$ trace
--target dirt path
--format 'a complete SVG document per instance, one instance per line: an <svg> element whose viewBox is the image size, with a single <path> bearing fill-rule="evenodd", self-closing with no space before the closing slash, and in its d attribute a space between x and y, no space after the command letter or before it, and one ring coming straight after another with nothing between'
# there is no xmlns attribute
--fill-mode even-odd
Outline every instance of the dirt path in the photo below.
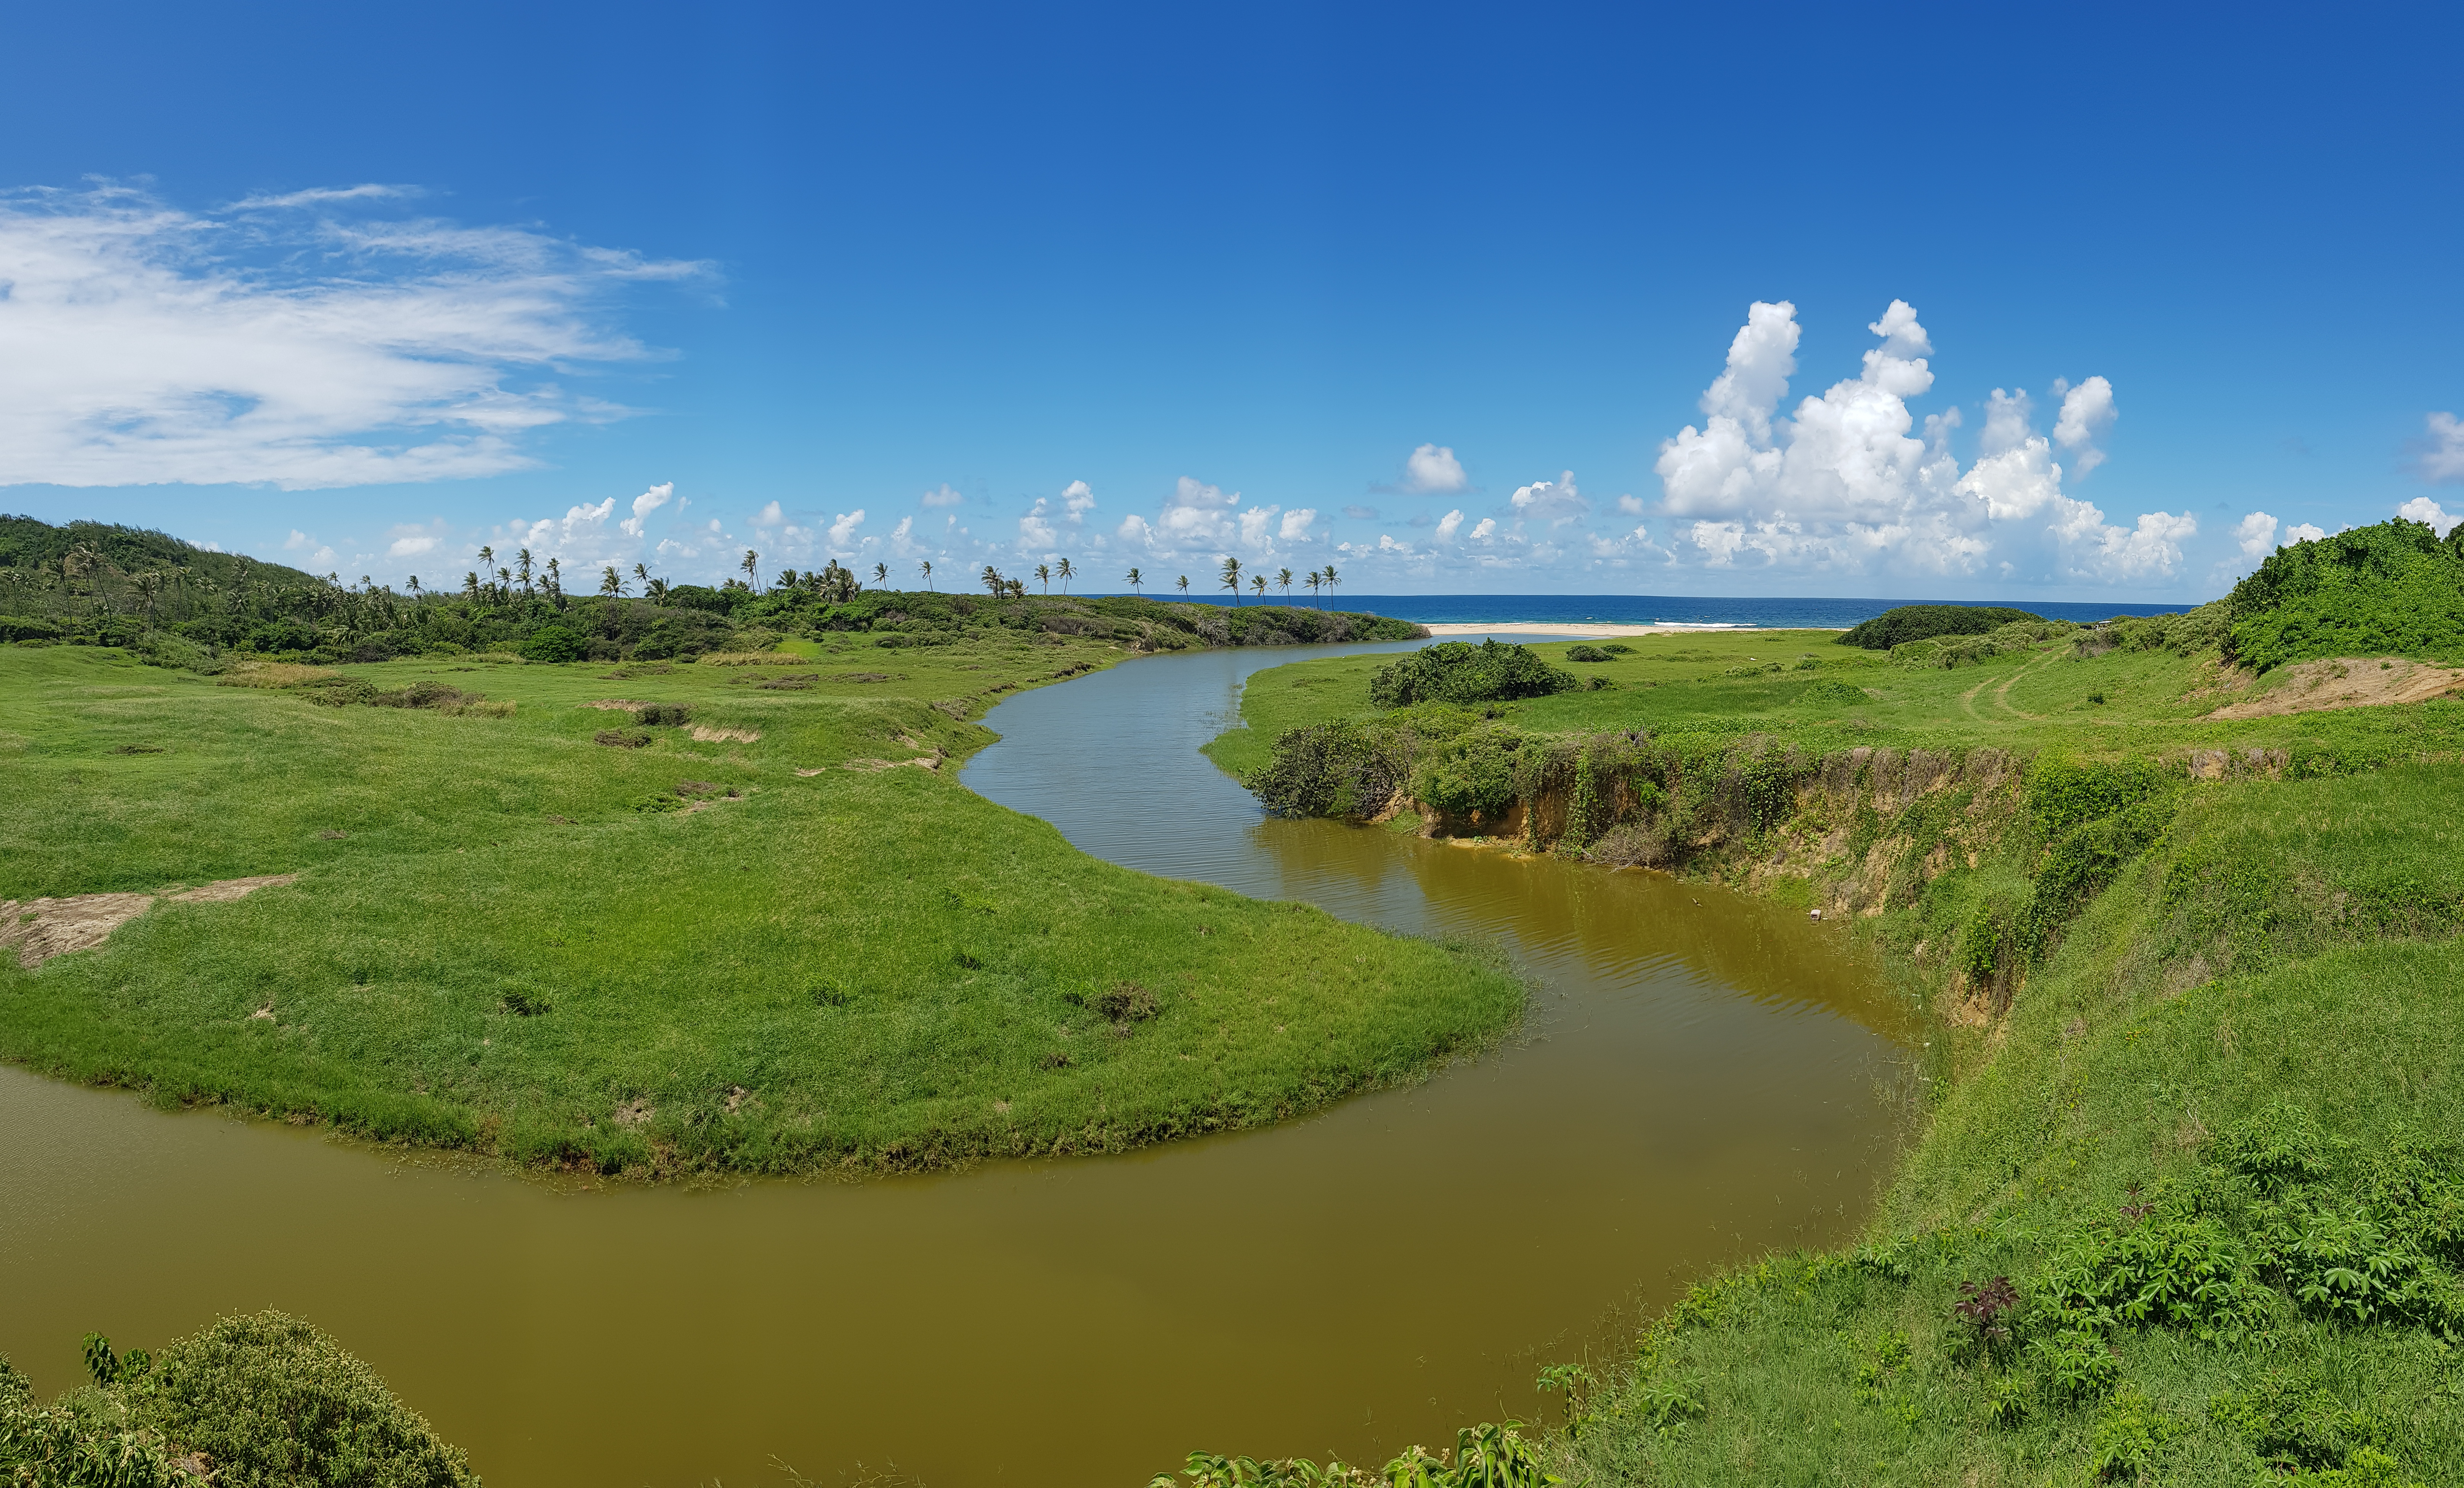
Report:
<svg viewBox="0 0 2464 1488"><path fill-rule="evenodd" d="M2341 658L2297 664L2288 667L2258 695L2219 708L2206 715L2210 719L2232 719L2283 715L2297 712L2420 702L2464 688L2464 668L2447 668L2398 658Z"/></svg>
<svg viewBox="0 0 2464 1488"><path fill-rule="evenodd" d="M17 946L19 966L31 970L54 956L99 946L120 926L149 910L157 902L218 903L235 901L261 887L287 886L297 881L296 873L219 881L191 888L164 890L157 893L122 892L0 902L0 947Z"/></svg>

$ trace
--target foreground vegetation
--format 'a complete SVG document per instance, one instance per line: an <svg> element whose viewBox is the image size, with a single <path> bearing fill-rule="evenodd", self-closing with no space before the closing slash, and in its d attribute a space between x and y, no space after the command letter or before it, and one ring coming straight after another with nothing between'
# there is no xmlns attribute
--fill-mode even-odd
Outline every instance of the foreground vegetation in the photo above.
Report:
<svg viewBox="0 0 2464 1488"><path fill-rule="evenodd" d="M400 1404L371 1368L304 1322L272 1312L226 1320L150 1354L143 1349L117 1351L99 1335L88 1335L82 1347L92 1383L46 1406L35 1401L25 1376L0 1358L0 1480L32 1488L479 1488L463 1454L437 1436L427 1421Z"/></svg>
<svg viewBox="0 0 2464 1488"><path fill-rule="evenodd" d="M220 1102L383 1141L464 1149L519 1163L633 1174L921 1168L1001 1154L1089 1151L1278 1120L1484 1044L1520 1017L1521 985L1482 952L1382 935L1312 910L1142 876L1084 857L1046 825L993 805L957 784L956 762L993 736L972 720L1002 694L1117 662L1132 646L1055 628L982 626L889 647L913 631L819 631L780 650L617 664L546 664L488 652L326 667L233 658L206 672L144 664L124 649L34 643L0 648L0 750L14 788L0 804L0 899L20 901L0 939L41 929L42 901L297 874L235 902L159 901L96 946L26 968L0 957L0 1057L67 1079L129 1085L165 1104Z"/></svg>
<svg viewBox="0 0 2464 1488"><path fill-rule="evenodd" d="M1693 635L1532 650L1579 684L1505 700L1375 707L1376 658L1301 664L1252 678L1243 722L1212 751L1283 810L1421 819L1428 830L1730 881L1854 920L1929 989L1936 1027L1920 1060L1933 1106L1859 1247L1774 1258L1705 1280L1622 1357L1551 1370L1568 1409L1539 1461L1567 1479L1609 1483L2464 1482L2464 1044L2457 932L2464 925L2464 860L2450 804L2464 788L2464 705L2449 697L2370 707L2364 683L2449 656L2424 618L2366 614L2373 605L2464 590L2462 559L2405 523L2353 540L2286 551L2231 601L2188 615L2081 627L1995 616L1989 626L1931 625L1873 651L1816 633ZM2339 638L2411 634L2420 644L2354 653Z"/></svg>

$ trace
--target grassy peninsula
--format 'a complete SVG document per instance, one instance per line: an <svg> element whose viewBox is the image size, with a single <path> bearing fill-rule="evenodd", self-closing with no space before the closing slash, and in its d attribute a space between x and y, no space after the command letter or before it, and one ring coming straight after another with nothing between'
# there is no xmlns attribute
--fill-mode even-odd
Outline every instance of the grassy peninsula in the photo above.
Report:
<svg viewBox="0 0 2464 1488"><path fill-rule="evenodd" d="M1855 1249L1774 1257L1706 1279L1623 1357L1551 1370L1568 1409L1537 1459L1593 1484L2439 1483L2464 1481L2464 704L2452 695L2464 553L2399 521L2281 551L2228 600L2180 616L2077 626L1996 615L1973 625L1920 615L1845 645L1829 633L1700 634L1531 647L1560 679L1517 700L1375 706L1384 657L1309 663L1260 674L1215 756L1287 809L1423 821L1425 830L1727 881L1811 908L1891 950L1930 1002L1925 1124ZM1260 1481L1302 1481L1297 1465L1267 1465Z"/></svg>
<svg viewBox="0 0 2464 1488"><path fill-rule="evenodd" d="M517 1163L637 1175L920 1168L1000 1154L1093 1151L1280 1119L1484 1043L1520 1017L1520 983L1479 952L1375 933L1319 912L1115 869L957 783L957 764L994 736L975 720L1000 697L1156 649L1242 638L1209 606L790 589L731 595L722 610L495 590L462 601L264 584L183 621L128 614L95 569L71 569L65 612L18 625L53 630L0 648L0 753L11 783L0 815L0 1057L61 1078L131 1086L165 1104L217 1102L384 1141L465 1149ZM1251 641L1309 626L1405 629L1375 618L1247 606L1238 622ZM119 922L100 942L21 965L76 938L63 901ZM64 584L18 574L15 594L60 597ZM259 879L246 897L183 891Z"/></svg>

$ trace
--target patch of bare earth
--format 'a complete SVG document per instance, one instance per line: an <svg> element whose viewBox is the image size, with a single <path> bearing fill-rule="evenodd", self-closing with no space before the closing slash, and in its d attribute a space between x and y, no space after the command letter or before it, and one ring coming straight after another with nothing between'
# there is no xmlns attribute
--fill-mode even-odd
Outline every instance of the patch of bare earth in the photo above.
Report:
<svg viewBox="0 0 2464 1488"><path fill-rule="evenodd" d="M54 956L99 946L121 926L149 910L159 899L179 903L227 903L242 898L258 888L296 883L296 873L219 881L196 887L153 893L105 893L0 903L0 947L15 946L20 966L30 971Z"/></svg>
<svg viewBox="0 0 2464 1488"><path fill-rule="evenodd" d="M2464 668L2440 667L2399 658L2360 659L2344 658L2300 663L2287 667L2262 693L2217 709L2206 715L2213 720L2284 715L2305 711L2413 703L2444 695L2464 688Z"/></svg>
<svg viewBox="0 0 2464 1488"><path fill-rule="evenodd" d="M759 731L714 728L696 725L692 730L692 737L697 742L732 742L750 743L758 741L760 736Z"/></svg>

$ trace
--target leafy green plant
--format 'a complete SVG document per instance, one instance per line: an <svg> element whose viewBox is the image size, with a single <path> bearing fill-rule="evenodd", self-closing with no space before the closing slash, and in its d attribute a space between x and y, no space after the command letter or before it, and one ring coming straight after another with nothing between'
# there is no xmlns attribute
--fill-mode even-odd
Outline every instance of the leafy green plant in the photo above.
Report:
<svg viewBox="0 0 2464 1488"><path fill-rule="evenodd" d="M2100 1480L2141 1479L2153 1471L2162 1449L2179 1429L2142 1390L2125 1383L2114 1391L2100 1413L2094 1429L2090 1469Z"/></svg>
<svg viewBox="0 0 2464 1488"><path fill-rule="evenodd" d="M1537 697L1573 689L1579 683L1573 675L1550 667L1527 646L1487 640L1476 645L1461 642L1441 643L1408 654L1374 672L1370 684L1371 702L1380 709L1402 708L1428 701L1466 704Z"/></svg>

